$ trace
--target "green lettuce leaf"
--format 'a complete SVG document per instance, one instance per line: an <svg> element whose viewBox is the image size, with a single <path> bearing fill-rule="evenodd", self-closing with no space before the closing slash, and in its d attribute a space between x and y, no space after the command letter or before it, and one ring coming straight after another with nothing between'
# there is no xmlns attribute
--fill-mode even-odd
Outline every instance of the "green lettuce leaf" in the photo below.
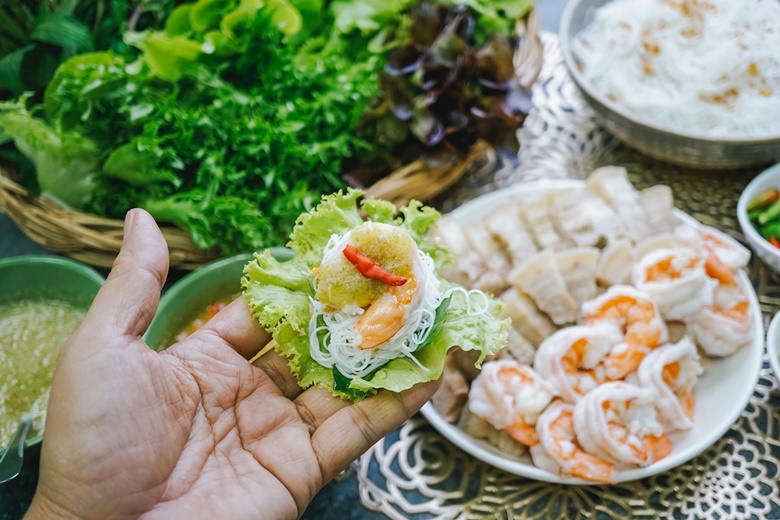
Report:
<svg viewBox="0 0 780 520"><path fill-rule="evenodd" d="M193 240L202 250L221 246L221 242L240 243L245 247L249 244L261 243L271 231L267 217L251 201L244 198L232 196L212 196L200 190L194 189L162 198L151 198L140 201L137 205L146 210L159 222L169 222L184 229L189 229Z"/></svg>
<svg viewBox="0 0 780 520"><path fill-rule="evenodd" d="M193 3L183 3L173 10L162 31L128 32L125 36L126 43L142 50L143 59L155 76L166 81L174 83L187 76L198 76L199 65L204 65L210 56L224 58L247 51L253 37L252 26L256 18L263 17L284 35L293 36L301 30L303 21L300 11L288 0L199 0ZM212 65L219 67L221 60L212 61Z"/></svg>
<svg viewBox="0 0 780 520"><path fill-rule="evenodd" d="M333 234L343 234L361 224L363 220L358 213L356 206L356 200L364 193L359 190L348 190L345 195L341 190L335 194L324 197L323 202L310 212L302 214L297 220L287 246L312 268L318 267L321 262L324 248Z"/></svg>
<svg viewBox="0 0 780 520"><path fill-rule="evenodd" d="M296 333L303 336L307 333L309 318L309 298L307 294L290 290L276 285L264 285L257 284L245 288L245 297L251 301L256 311L259 306L262 310L256 314L261 323L265 328L277 333L284 327L289 327ZM308 338L305 345L308 353ZM251 278L251 270L247 273Z"/></svg>
<svg viewBox="0 0 780 520"><path fill-rule="evenodd" d="M331 4L335 27L342 33L347 33L354 29L364 34L370 34L380 29L386 24L391 22L405 9L411 4L412 0L397 0L393 1L379 0L337 0Z"/></svg>
<svg viewBox="0 0 780 520"><path fill-rule="evenodd" d="M165 33L169 36L173 36L184 35L193 29L190 22L190 15L193 5L192 3L186 3L178 6L171 12L165 22L164 29Z"/></svg>
<svg viewBox="0 0 780 520"><path fill-rule="evenodd" d="M99 172L99 149L92 141L76 133L59 132L41 120L36 118L26 109L25 104L27 98L23 96L16 102L0 103L0 142L13 140L18 150L32 162L37 172L38 184L42 193L51 197L71 207L80 209L93 192Z"/></svg>
<svg viewBox="0 0 780 520"><path fill-rule="evenodd" d="M223 12L230 7L231 0L199 0L190 6L192 7L188 10L190 27L196 32L203 33L218 26L223 16Z"/></svg>
<svg viewBox="0 0 780 520"><path fill-rule="evenodd" d="M153 74L159 78L171 82L175 82L189 72L194 69L195 61L205 52L202 44L183 35L170 36L164 32L150 32L139 36L131 34L126 35L128 43L139 46L143 51L145 60Z"/></svg>
<svg viewBox="0 0 780 520"><path fill-rule="evenodd" d="M242 283L245 297L256 319L277 341L276 351L286 357L302 389L316 383L342 398L355 401L382 389L399 392L421 383L438 379L442 374L445 358L450 348L457 346L464 350L479 351L478 367L486 355L492 355L506 345L510 320L499 320L504 304L488 298L490 316L470 314L466 293L450 282L442 281L441 292L452 291L447 303L437 310L436 324L428 342L413 355L423 368L409 358L399 358L391 361L368 376L349 380L335 370L320 365L311 358L309 344L310 301L314 294L313 277L322 260L324 248L332 235L345 233L363 223L362 211L366 219L398 226L406 230L422 250L445 253L431 245L425 237L427 229L435 224L440 215L437 211L414 201L400 210L389 202L372 199L359 200L364 192L352 189L323 197L322 202L311 211L300 215L287 245L295 253L291 260L279 263L269 252L255 253L255 259L246 266Z"/></svg>
<svg viewBox="0 0 780 520"><path fill-rule="evenodd" d="M180 179L174 172L169 169L159 167L160 158L157 150L142 147L139 138L115 149L107 158L102 169L106 176L123 180L131 185L142 186L152 182L168 182L178 187L181 183Z"/></svg>

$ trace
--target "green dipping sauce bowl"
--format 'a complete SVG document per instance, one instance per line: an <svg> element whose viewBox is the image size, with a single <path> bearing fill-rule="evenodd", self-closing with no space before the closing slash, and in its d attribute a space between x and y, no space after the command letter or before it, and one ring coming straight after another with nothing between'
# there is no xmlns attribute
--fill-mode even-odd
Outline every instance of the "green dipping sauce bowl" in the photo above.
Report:
<svg viewBox="0 0 780 520"><path fill-rule="evenodd" d="M86 311L105 280L99 272L89 266L63 257L51 255L21 255L0 260L0 306L25 301L54 300L68 304L77 309ZM33 436L25 439L25 447L30 447L41 442L44 433L40 432Z"/></svg>
<svg viewBox="0 0 780 520"><path fill-rule="evenodd" d="M242 293L241 280L245 266L254 258L252 254L245 254L220 259L200 267L178 280L163 294L156 314L144 337L148 345L155 350L162 350L174 343L177 335L181 332L209 306L217 301ZM291 250L284 248L272 248L268 250L279 261L289 260L293 254Z"/></svg>

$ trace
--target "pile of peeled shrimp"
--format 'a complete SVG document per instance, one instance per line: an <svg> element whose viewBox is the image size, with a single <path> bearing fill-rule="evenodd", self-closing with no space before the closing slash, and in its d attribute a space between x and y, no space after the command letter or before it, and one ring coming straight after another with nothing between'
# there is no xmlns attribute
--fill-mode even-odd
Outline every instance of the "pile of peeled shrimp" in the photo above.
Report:
<svg viewBox="0 0 780 520"><path fill-rule="evenodd" d="M539 344L531 366L508 358L486 362L469 390L468 410L529 449L533 464L552 473L600 482L615 483L617 470L650 465L668 455L673 448L668 433L693 427L695 403L694 388L703 371L700 355L726 357L752 341L752 317L748 297L738 283L737 272L748 264L750 253L732 238L706 226L682 225L675 230L671 243L645 254L634 266L631 285L616 285L581 305L579 324L558 330Z"/></svg>

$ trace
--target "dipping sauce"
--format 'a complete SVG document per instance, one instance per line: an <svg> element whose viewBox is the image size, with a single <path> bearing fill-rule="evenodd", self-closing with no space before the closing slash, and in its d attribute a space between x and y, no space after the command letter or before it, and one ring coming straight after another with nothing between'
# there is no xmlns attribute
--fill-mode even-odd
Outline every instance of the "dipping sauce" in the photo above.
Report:
<svg viewBox="0 0 780 520"><path fill-rule="evenodd" d="M26 301L0 304L0 366L4 375L0 380L0 448L10 441L22 417L26 415L36 417L30 437L42 432L48 400L48 395L59 350L85 317L86 311L78 309L67 303L50 300Z"/></svg>
<svg viewBox="0 0 780 520"><path fill-rule="evenodd" d="M176 342L181 341L191 335L212 318L220 311L236 299L237 295L232 295L216 301L205 308L194 320L187 324L185 328L174 338Z"/></svg>

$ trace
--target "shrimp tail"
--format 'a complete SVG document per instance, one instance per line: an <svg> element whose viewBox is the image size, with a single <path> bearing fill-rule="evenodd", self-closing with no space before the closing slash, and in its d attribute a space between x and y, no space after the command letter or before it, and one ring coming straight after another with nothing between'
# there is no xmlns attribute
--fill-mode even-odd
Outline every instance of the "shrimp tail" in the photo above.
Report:
<svg viewBox="0 0 780 520"><path fill-rule="evenodd" d="M664 458L670 454L672 450L672 442L666 434L658 436L648 436L644 439L647 447L648 461L656 462Z"/></svg>
<svg viewBox="0 0 780 520"><path fill-rule="evenodd" d="M534 427L527 424L523 420L519 420L505 429L506 432L514 439L518 442L529 447L533 446L539 443Z"/></svg>
<svg viewBox="0 0 780 520"><path fill-rule="evenodd" d="M616 483L613 471L613 465L592 455L581 451L572 461L569 473L572 476L592 481L612 484Z"/></svg>
<svg viewBox="0 0 780 520"><path fill-rule="evenodd" d="M618 354L611 355L605 360L606 368L606 373L609 378L613 380L620 380L637 369L645 357L648 349L637 346L633 347L629 347L624 351Z"/></svg>
<svg viewBox="0 0 780 520"><path fill-rule="evenodd" d="M735 287L737 284L737 280L734 272L730 269L715 255L709 255L705 262L705 271L709 277L719 281L724 285Z"/></svg>

